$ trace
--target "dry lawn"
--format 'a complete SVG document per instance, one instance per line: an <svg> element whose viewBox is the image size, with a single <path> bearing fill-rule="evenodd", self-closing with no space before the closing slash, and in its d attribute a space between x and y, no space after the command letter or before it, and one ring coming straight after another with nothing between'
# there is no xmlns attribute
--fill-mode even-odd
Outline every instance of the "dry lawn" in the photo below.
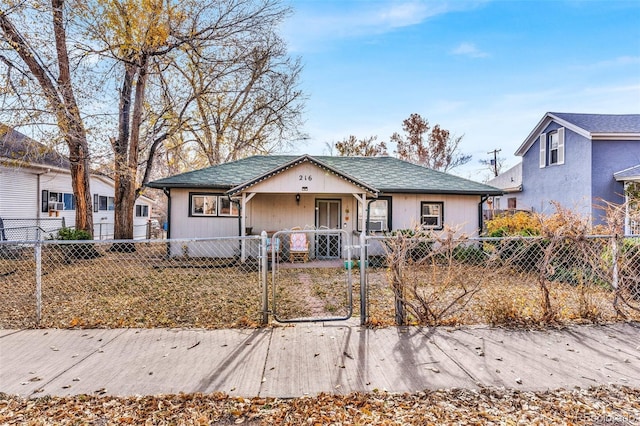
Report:
<svg viewBox="0 0 640 426"><path fill-rule="evenodd" d="M263 293L256 262L234 263L227 259L197 258L166 258L166 245L139 245L135 253L112 253L102 248L99 258L66 260L64 253L54 247L43 248L42 289L42 319L36 323L35 266L32 253L12 258L0 258L0 323L0 328L54 327L60 328L175 327L218 328L260 326ZM431 295L434 306L446 306L454 298L457 284L480 285L478 293L464 303L457 303L434 324L441 325L487 324L513 326L540 326L541 311L540 294L536 276L511 270L489 271L477 266L465 265L455 270L429 267L412 268L410 279L422 294ZM274 294L271 285L267 294L275 305L276 319L315 318L341 318L349 315L348 277L344 268L324 268L307 269L278 269ZM578 286L559 282L550 282L551 300L557 323L611 322L620 319L613 308L613 292L601 285ZM389 285L389 270L385 268L368 268L368 291L369 323L374 326L394 325L394 297ZM355 268L352 275L353 315L360 316L359 270ZM640 320L640 312L627 309L628 320ZM416 323L416 318L409 315L409 323Z"/></svg>

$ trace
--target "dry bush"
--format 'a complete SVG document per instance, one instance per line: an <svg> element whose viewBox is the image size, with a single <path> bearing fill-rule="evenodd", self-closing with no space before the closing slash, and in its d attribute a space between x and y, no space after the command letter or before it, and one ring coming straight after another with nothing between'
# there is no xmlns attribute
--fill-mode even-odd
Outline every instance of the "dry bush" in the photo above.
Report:
<svg viewBox="0 0 640 426"><path fill-rule="evenodd" d="M408 313L414 318L416 323L431 325L449 323L458 312L463 311L478 291L490 281L495 272L484 259L482 250L468 245L468 240L463 236L456 237L456 231L449 228L438 234L428 234L418 228L414 230L396 232L385 241L388 266L388 281L394 294L397 324L408 324ZM470 266L473 262L485 266L482 274L470 274Z"/></svg>

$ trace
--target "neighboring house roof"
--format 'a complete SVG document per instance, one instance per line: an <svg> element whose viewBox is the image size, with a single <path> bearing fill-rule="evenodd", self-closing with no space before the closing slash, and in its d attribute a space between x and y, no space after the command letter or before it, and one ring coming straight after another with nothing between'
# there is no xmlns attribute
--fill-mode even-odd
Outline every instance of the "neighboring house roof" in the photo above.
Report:
<svg viewBox="0 0 640 426"><path fill-rule="evenodd" d="M621 181L640 180L640 164L636 165L618 172L614 173L614 177L617 181Z"/></svg>
<svg viewBox="0 0 640 426"><path fill-rule="evenodd" d="M3 124L0 124L0 158L5 159L16 165L23 164L38 165L46 168L51 167L62 169L69 172L71 163L68 158L43 144L34 140L23 134ZM111 185L116 185L113 178L101 172L92 171L91 175ZM141 194L138 198L143 198L149 202L155 202L154 200Z"/></svg>
<svg viewBox="0 0 640 426"><path fill-rule="evenodd" d="M240 160L185 173L150 182L147 186L157 188L196 188L219 189L234 193L249 187L294 165L304 161L308 161L328 170L353 183L372 192L397 193L440 193L486 195L500 195L502 191L494 187L416 165L391 157L367 157L301 156L274 155L272 156L253 156Z"/></svg>
<svg viewBox="0 0 640 426"><path fill-rule="evenodd" d="M70 162L68 158L58 153L54 150L3 124L0 124L0 157L2 157L18 163L28 163L51 167L56 167L66 169L70 169Z"/></svg>
<svg viewBox="0 0 640 426"><path fill-rule="evenodd" d="M506 171L495 177L486 182L486 184L503 190L508 193L513 192L517 192L522 191L522 163L520 162Z"/></svg>
<svg viewBox="0 0 640 426"><path fill-rule="evenodd" d="M640 114L592 114L548 112L544 116L517 150L515 155L521 156L525 154L538 138L540 134L551 122L555 122L566 128L571 130L591 140L640 140Z"/></svg>

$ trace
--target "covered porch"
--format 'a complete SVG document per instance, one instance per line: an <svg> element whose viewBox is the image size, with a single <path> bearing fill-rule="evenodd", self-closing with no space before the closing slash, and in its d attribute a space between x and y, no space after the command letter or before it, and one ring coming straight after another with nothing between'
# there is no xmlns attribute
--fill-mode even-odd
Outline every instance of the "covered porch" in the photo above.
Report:
<svg viewBox="0 0 640 426"><path fill-rule="evenodd" d="M307 238L308 254L305 259L344 259L346 255L346 247L353 244L352 240L359 241L359 237L367 228L367 218L368 202L378 197L378 190L309 157L305 156L229 190L226 194L238 204L240 212L240 236L253 235L260 235L264 230L269 238L277 238L274 242L281 251L291 260L291 237L295 234L302 234ZM244 260L247 254L243 248L241 256ZM313 231L332 231L336 232L314 232Z"/></svg>
<svg viewBox="0 0 640 426"><path fill-rule="evenodd" d="M625 235L636 236L640 236L640 164L635 166L618 172L614 174L615 180L623 183L624 189L624 202L625 210L624 231Z"/></svg>

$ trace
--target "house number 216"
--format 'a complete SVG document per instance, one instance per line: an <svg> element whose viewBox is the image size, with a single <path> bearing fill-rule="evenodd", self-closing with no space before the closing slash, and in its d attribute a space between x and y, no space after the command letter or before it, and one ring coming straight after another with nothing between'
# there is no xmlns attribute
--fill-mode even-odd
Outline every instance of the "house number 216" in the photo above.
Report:
<svg viewBox="0 0 640 426"><path fill-rule="evenodd" d="M299 175L299 180L302 181L312 181L312 176L310 175Z"/></svg>

